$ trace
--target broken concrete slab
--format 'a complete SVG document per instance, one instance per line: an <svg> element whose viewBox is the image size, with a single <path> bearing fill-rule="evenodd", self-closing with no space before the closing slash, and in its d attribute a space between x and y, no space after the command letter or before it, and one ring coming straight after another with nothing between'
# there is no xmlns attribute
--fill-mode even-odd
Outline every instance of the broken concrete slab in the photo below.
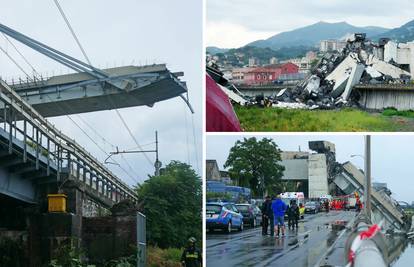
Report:
<svg viewBox="0 0 414 267"><path fill-rule="evenodd" d="M406 75L411 76L411 74L410 73L399 68L395 66L384 61L382 61L378 59L374 59L373 62L372 67L384 75L388 75L390 76L394 79L399 79L401 75Z"/></svg>
<svg viewBox="0 0 414 267"><path fill-rule="evenodd" d="M300 82L293 88L283 89L272 95L267 97L262 96L251 97L247 97L236 90L226 87L236 94L227 93L235 102L240 102L238 95L243 97L247 100L245 105L258 105L264 107L270 106L287 108L330 109L344 107L358 107L360 103L358 98L362 97L358 93L353 94L353 87L357 84L404 84L409 83L412 76L400 66L405 66L411 62L394 61L388 62L381 60L384 56L384 46L388 43L376 44L369 40L366 40L364 34L353 34L348 41L347 45L341 52L327 53L320 59L312 71L312 75ZM414 43L406 46L414 50Z"/></svg>
<svg viewBox="0 0 414 267"><path fill-rule="evenodd" d="M360 80L365 69L365 66L362 64L356 64L353 68L351 73L349 77L344 91L341 97L345 100L348 100L353 88L353 86L357 84Z"/></svg>
<svg viewBox="0 0 414 267"><path fill-rule="evenodd" d="M342 95L344 91L348 81L349 75L348 76L344 76L339 79L341 80L336 81L333 89L331 93L331 96L335 98L336 98Z"/></svg>
<svg viewBox="0 0 414 267"><path fill-rule="evenodd" d="M275 103L271 106L280 108L295 109L307 109L309 108L306 104L302 103L293 103L281 102L277 102L279 103Z"/></svg>
<svg viewBox="0 0 414 267"><path fill-rule="evenodd" d="M320 79L317 75L313 75L309 78L308 83L305 89L309 94L315 93L319 92L320 83Z"/></svg>
<svg viewBox="0 0 414 267"><path fill-rule="evenodd" d="M329 81L334 81L341 80L345 74L350 72L348 70L354 66L355 66L356 62L355 57L350 54L352 54L354 53L351 53L328 75L325 79Z"/></svg>
<svg viewBox="0 0 414 267"><path fill-rule="evenodd" d="M371 66L367 66L365 69L366 72L373 78L378 78L382 76L382 74L374 68Z"/></svg>
<svg viewBox="0 0 414 267"><path fill-rule="evenodd" d="M277 97L282 97L286 92L287 88L286 88L284 89L283 89L280 91L279 92L277 95Z"/></svg>
<svg viewBox="0 0 414 267"><path fill-rule="evenodd" d="M246 105L247 100L243 98L243 97L229 89L221 85L218 86L223 90L223 91L230 99L236 103L237 103L243 106Z"/></svg>

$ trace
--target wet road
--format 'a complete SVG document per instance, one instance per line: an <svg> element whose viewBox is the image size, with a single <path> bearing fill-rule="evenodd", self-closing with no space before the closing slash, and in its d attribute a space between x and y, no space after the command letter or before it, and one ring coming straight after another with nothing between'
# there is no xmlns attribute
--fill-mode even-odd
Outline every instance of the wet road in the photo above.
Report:
<svg viewBox="0 0 414 267"><path fill-rule="evenodd" d="M254 229L247 229L242 232L235 232L231 234L225 234L217 232L207 234L206 251L207 266L303 266L314 266L336 239L338 232L331 230L329 224L337 220L344 220L349 221L355 216L355 212L351 211L332 211L328 213L321 213L314 215L305 214L305 219L299 222L298 231L287 231L286 237L277 239L278 238L267 236L261 236L261 227Z"/></svg>

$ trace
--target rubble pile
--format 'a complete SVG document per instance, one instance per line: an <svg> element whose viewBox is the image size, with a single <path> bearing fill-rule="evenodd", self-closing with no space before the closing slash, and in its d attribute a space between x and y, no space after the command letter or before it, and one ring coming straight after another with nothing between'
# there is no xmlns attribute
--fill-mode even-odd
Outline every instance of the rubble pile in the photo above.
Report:
<svg viewBox="0 0 414 267"><path fill-rule="evenodd" d="M352 90L355 84L400 84L407 83L411 78L410 73L404 70L391 59L388 63L384 61L384 46L390 40L385 38L381 39L377 44L367 39L365 33L357 33L348 38L346 47L341 52L326 54L313 69L309 77L292 89L283 89L275 96L264 99L250 99L249 104L254 105L269 106L269 101L273 107L312 109L331 109L346 106L358 107L358 101L359 97L358 93Z"/></svg>

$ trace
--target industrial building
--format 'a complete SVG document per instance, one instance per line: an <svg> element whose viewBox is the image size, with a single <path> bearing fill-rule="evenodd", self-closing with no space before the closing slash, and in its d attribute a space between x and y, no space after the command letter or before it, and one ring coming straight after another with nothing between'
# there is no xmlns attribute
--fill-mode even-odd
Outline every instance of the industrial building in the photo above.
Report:
<svg viewBox="0 0 414 267"><path fill-rule="evenodd" d="M285 168L284 174L282 178L284 180L293 181L297 182L297 191L301 191L305 193L305 197L316 198L330 193L329 186L330 175L332 174L332 165L335 164L335 145L327 141L309 141L309 148L315 152L291 151L285 151L281 153L281 163Z"/></svg>

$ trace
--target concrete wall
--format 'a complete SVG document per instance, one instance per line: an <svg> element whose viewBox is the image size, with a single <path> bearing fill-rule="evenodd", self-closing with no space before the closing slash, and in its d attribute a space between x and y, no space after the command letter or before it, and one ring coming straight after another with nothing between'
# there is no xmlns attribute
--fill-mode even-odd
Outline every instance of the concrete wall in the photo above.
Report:
<svg viewBox="0 0 414 267"><path fill-rule="evenodd" d="M288 160L302 158L307 158L309 154L309 152L295 151L285 151L281 152L281 159L284 160Z"/></svg>
<svg viewBox="0 0 414 267"><path fill-rule="evenodd" d="M391 41L384 46L384 60L387 62L392 59L399 64L405 64L409 65L411 74L413 80L414 74L414 42L402 43L397 44Z"/></svg>
<svg viewBox="0 0 414 267"><path fill-rule="evenodd" d="M308 178L308 160L306 159L290 159L286 160L282 160L281 163L285 168L282 179L285 180L307 180Z"/></svg>
<svg viewBox="0 0 414 267"><path fill-rule="evenodd" d="M367 109L376 110L381 110L386 108L393 107L399 110L414 110L414 87L403 86L393 85L393 88L378 85L373 85L371 86L358 86L357 89L360 93L361 97L359 102L361 106Z"/></svg>
<svg viewBox="0 0 414 267"><path fill-rule="evenodd" d="M311 154L308 159L309 165L308 163L309 183L309 198L316 198L329 193L328 188L328 172L325 154Z"/></svg>

